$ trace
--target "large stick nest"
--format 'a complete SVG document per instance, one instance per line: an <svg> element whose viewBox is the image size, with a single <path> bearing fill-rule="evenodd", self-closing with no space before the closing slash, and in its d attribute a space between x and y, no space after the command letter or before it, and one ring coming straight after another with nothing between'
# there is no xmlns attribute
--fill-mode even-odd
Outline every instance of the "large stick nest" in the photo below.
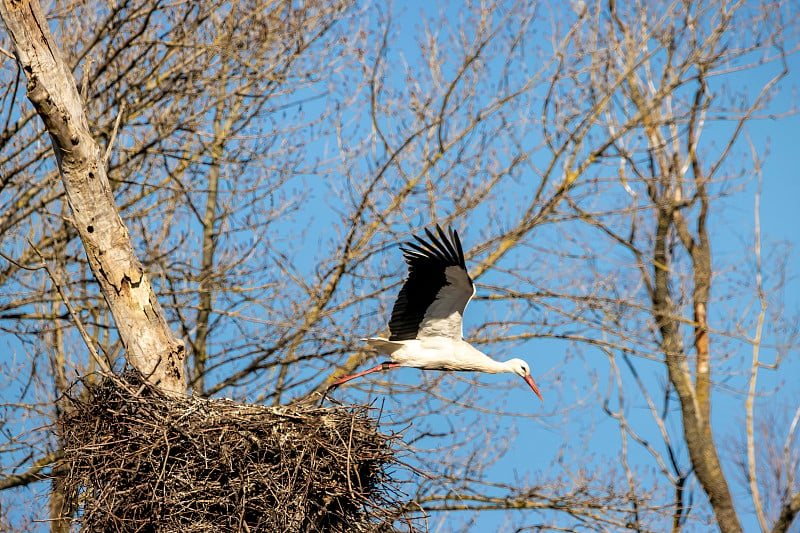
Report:
<svg viewBox="0 0 800 533"><path fill-rule="evenodd" d="M129 375L124 379L105 379L99 384L84 382L80 397L68 397L70 406L59 421L64 450L65 487L72 500L78 502L77 519L84 531L124 532L219 532L226 531L273 532L369 532L397 531L391 524L401 520L410 531L415 528L397 510L400 493L386 471L395 461L391 437L379 432L366 407L271 407L189 397L171 398Z"/></svg>

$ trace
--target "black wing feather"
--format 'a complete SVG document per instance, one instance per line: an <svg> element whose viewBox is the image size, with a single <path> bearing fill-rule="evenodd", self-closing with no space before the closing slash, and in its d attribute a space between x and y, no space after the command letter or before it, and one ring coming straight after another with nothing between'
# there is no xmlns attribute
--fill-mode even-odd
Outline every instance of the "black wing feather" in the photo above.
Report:
<svg viewBox="0 0 800 533"><path fill-rule="evenodd" d="M465 259L463 250L461 242L457 233L454 229L451 228L453 239L453 243L454 241L457 251L457 255L461 266L466 270Z"/></svg>
<svg viewBox="0 0 800 533"><path fill-rule="evenodd" d="M450 230L452 235L449 239L441 227L437 225L438 237L428 229L424 230L429 240L415 235L417 243L409 241L400 246L409 270L408 277L401 290L393 307L389 324L390 340L407 340L416 338L426 312L444 286L448 284L445 271L448 267L455 266L466 269L464 255L461 243L455 230Z"/></svg>

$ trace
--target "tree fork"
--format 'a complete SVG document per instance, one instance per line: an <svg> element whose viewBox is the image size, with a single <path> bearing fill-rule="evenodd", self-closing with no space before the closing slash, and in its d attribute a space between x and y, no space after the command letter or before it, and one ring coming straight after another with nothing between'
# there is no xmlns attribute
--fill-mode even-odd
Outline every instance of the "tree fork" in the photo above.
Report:
<svg viewBox="0 0 800 533"><path fill-rule="evenodd" d="M89 264L113 315L129 364L141 372L149 381L168 394L180 394L186 391L184 372L185 346L170 329L147 276L132 247L128 231L119 215L107 176L102 152L90 133L82 102L73 76L58 49L38 0L0 0L0 12L16 51L16 55L27 78L27 95L44 123L50 136L71 210L72 222L78 232L86 251Z"/></svg>
<svg viewBox="0 0 800 533"><path fill-rule="evenodd" d="M667 236L673 219L673 206L665 206L657 208L657 229L653 253L654 275L655 282L652 297L655 318L662 337L662 347L670 381L675 388L680 403L685 440L694 471L712 506L720 531L724 533L742 533L742 529L714 442L709 419L706 413L710 413L710 399L708 394L702 395L697 387L692 387L691 374L684 351L675 312L669 297L669 264ZM696 348L708 348L706 344Z"/></svg>

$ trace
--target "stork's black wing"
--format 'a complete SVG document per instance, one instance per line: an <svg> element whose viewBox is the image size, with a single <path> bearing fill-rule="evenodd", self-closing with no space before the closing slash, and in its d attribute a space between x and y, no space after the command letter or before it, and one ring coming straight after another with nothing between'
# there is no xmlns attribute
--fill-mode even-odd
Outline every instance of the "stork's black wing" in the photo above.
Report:
<svg viewBox="0 0 800 533"><path fill-rule="evenodd" d="M462 339L462 318L464 310L474 293L474 287L466 269L464 254L458 234L451 228L448 235L437 225L438 236L429 230L425 230L428 240L415 236L416 242L408 242L401 248L409 269L409 275L400 292L393 308L389 324L390 340L405 340L431 336L441 336Z"/></svg>

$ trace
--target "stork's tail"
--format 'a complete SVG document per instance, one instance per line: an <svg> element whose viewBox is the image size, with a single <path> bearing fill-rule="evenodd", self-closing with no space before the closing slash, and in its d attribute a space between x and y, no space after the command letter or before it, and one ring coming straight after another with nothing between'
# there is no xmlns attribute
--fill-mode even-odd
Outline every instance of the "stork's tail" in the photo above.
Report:
<svg viewBox="0 0 800 533"><path fill-rule="evenodd" d="M366 342L368 347L373 349L379 353L382 354L391 356L394 352L403 347L403 343L388 340L388 339L380 337L362 338L361 340Z"/></svg>

